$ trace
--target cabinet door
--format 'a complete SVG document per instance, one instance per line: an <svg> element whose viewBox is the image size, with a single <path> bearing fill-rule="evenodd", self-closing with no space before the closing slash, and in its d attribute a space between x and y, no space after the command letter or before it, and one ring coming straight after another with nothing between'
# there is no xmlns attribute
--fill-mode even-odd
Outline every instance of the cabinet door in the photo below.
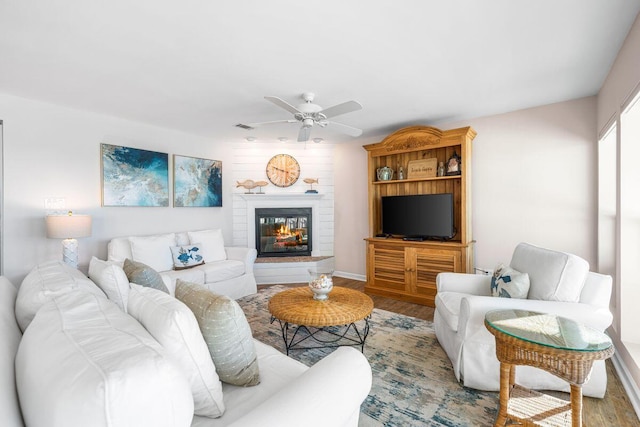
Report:
<svg viewBox="0 0 640 427"><path fill-rule="evenodd" d="M413 293L422 297L433 306L435 301L436 291L436 277L439 272L461 272L461 255L460 251L452 250L414 249L414 254L413 259L416 264L411 266L411 269L415 271L414 277L415 281L411 284Z"/></svg>
<svg viewBox="0 0 640 427"><path fill-rule="evenodd" d="M373 280L369 282L373 287L404 292L406 288L405 279L405 251L403 247L378 245L369 245L370 252L369 273Z"/></svg>

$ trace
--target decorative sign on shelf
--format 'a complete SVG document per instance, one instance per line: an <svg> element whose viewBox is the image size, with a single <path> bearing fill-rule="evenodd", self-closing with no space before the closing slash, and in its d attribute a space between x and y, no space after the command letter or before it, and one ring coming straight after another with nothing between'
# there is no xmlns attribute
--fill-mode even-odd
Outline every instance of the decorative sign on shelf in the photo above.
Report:
<svg viewBox="0 0 640 427"><path fill-rule="evenodd" d="M416 160L409 161L408 165L408 169L407 178L410 179L425 178L436 177L437 169L437 158L428 158L430 159Z"/></svg>

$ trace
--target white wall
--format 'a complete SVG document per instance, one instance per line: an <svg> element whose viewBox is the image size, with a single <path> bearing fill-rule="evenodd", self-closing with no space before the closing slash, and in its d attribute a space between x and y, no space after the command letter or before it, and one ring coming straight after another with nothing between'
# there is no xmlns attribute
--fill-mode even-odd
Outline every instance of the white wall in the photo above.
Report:
<svg viewBox="0 0 640 427"><path fill-rule="evenodd" d="M595 269L596 261L596 199L597 153L595 121L596 117L596 97L581 99L461 122L438 125L442 130L471 125L479 133L473 142L472 210L473 236L476 241L475 266L492 269L499 263L509 263L514 247L523 240L541 246L574 253L586 259ZM367 236L367 171L366 152L361 146L372 141L359 141L336 147L336 204L336 269L365 277L365 245L362 239Z"/></svg>
<svg viewBox="0 0 640 427"><path fill-rule="evenodd" d="M337 275L363 280L366 278L366 247L363 239L368 237L368 189L367 154L362 145L378 141L372 140L359 139L349 143L336 145L335 152L335 166L334 170L336 186L335 191L335 269Z"/></svg>
<svg viewBox="0 0 640 427"><path fill-rule="evenodd" d="M492 269L499 263L509 263L514 246L522 241L545 247L573 253L585 258L595 269L596 263L597 148L595 123L596 113L596 97L591 97L476 119L445 126L449 128L470 125L479 133L473 142L472 213L473 236L476 241L475 266Z"/></svg>
<svg viewBox="0 0 640 427"><path fill-rule="evenodd" d="M224 174L232 164L232 150L226 145L191 135L101 115L85 112L0 94L0 119L4 121L4 274L17 285L37 262L61 258L61 241L45 238L44 199L48 197L65 197L67 209L93 216L93 237L79 239L80 266L85 272L91 255L105 258L108 239L116 236L219 227L225 231L225 241L231 241L231 201L232 183L225 173L223 180L223 208L171 208L101 207L100 146L102 142L168 153L222 160Z"/></svg>
<svg viewBox="0 0 640 427"><path fill-rule="evenodd" d="M300 167L300 178L290 187L282 188L269 184L262 189L265 200L271 195L301 195L311 188L309 184L304 183L304 178L314 178L320 181L312 186L321 196L318 201L318 212L314 212L314 224L318 224L318 230L314 230L313 234L317 239L312 240L313 256L334 256L334 176L333 172L334 162L334 145L329 143L316 143L312 142L300 143L295 140L287 143L258 141L235 143L233 147L234 156L231 170L226 176L231 178L234 185L233 194L233 246L247 246L247 242L255 239L248 239L247 208L247 202L242 196L247 190L241 187L236 187L236 182L242 182L248 179L255 181L268 181L266 174L266 165L270 158L279 153L292 155L298 162ZM307 202L301 202L299 206L313 206ZM257 188L252 192L258 192Z"/></svg>
<svg viewBox="0 0 640 427"><path fill-rule="evenodd" d="M622 46L610 71L598 94L598 113L597 128L600 133L604 132L614 118L619 115L621 106L625 103L640 83L639 79L640 73L640 15L638 15Z"/></svg>

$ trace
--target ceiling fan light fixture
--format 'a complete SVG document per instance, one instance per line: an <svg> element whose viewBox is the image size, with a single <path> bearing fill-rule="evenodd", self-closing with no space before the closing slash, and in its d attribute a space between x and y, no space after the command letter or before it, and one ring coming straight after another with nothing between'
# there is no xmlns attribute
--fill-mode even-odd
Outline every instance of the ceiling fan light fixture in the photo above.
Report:
<svg viewBox="0 0 640 427"><path fill-rule="evenodd" d="M319 143L323 141L323 138L315 137L317 138L313 138L313 142L315 143Z"/></svg>
<svg viewBox="0 0 640 427"><path fill-rule="evenodd" d="M302 121L303 127L309 128L313 126L314 122L315 121L311 118L306 118Z"/></svg>

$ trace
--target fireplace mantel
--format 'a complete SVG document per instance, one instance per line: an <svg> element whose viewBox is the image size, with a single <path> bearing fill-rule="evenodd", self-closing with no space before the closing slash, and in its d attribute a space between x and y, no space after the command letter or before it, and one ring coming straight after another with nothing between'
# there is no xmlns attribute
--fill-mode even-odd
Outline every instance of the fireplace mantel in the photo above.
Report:
<svg viewBox="0 0 640 427"><path fill-rule="evenodd" d="M271 194L243 193L238 195L243 199L249 201L256 201L261 199L272 200L289 200L289 199L298 201L307 200L314 200L322 198L325 194L317 193L279 193Z"/></svg>

